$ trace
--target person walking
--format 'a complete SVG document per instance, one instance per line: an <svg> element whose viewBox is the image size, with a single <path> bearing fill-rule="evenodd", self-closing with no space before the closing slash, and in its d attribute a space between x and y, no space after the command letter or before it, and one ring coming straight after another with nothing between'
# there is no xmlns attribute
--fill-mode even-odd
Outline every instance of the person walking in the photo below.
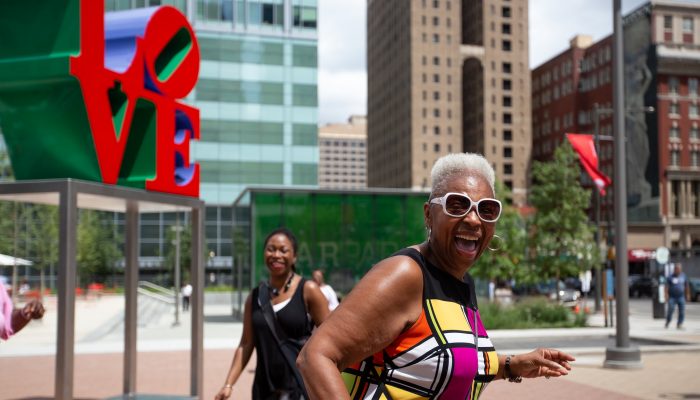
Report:
<svg viewBox="0 0 700 400"><path fill-rule="evenodd" d="M683 325L685 314L685 302L690 300L690 292L686 275L682 271L681 263L675 263L673 273L667 277L666 292L666 296L668 303L665 327L668 328L673 317L675 307L678 306L678 310L677 329L683 329Z"/></svg>
<svg viewBox="0 0 700 400"><path fill-rule="evenodd" d="M427 232L426 241L403 249L376 264L364 277L308 341L297 361L312 399L375 399L478 399L488 383L495 379L506 379L511 382L520 382L523 378L556 377L567 375L574 357L559 350L540 348L528 353L513 355L498 355L486 331L478 310L474 282L468 272L487 248L494 235L502 206L494 191L495 173L490 163L481 154L448 154L438 159L431 172L432 189L422 211Z"/></svg>
<svg viewBox="0 0 700 400"><path fill-rule="evenodd" d="M257 362L252 392L252 400L299 400L307 397L303 382L295 365L295 361L301 347L311 335L312 324L318 326L323 323L329 312L326 299L316 283L305 279L296 273L297 241L291 231L285 228L278 228L270 233L264 242L264 251L263 258L269 274L269 279L252 290L245 303L242 336L223 386L214 399L225 400L231 396L232 389L248 362L254 349L257 356Z"/></svg>
<svg viewBox="0 0 700 400"><path fill-rule="evenodd" d="M193 289L192 285L188 282L182 287L181 292L183 302L182 305L183 309L183 313L189 310L190 303L190 299L193 291Z"/></svg>

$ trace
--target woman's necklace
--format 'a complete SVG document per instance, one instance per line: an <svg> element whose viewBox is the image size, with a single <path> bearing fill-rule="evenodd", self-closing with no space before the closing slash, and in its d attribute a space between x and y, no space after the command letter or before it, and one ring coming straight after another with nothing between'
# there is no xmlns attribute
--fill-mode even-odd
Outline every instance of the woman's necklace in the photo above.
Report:
<svg viewBox="0 0 700 400"><path fill-rule="evenodd" d="M292 272L284 287L283 293L286 293L289 289L293 278L295 274L296 273ZM271 290L271 294L273 298L278 296L280 294L278 289L270 284Z"/></svg>

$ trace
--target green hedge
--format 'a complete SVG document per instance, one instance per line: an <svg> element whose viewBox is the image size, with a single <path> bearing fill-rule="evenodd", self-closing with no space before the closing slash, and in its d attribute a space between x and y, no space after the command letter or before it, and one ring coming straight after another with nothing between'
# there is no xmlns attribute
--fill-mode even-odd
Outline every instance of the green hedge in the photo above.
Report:
<svg viewBox="0 0 700 400"><path fill-rule="evenodd" d="M514 305L501 305L496 303L480 302L480 313L484 326L488 329L521 329L554 328L582 327L586 326L586 314L582 312L578 313L574 313L570 308L540 299L541 300L530 300L517 303Z"/></svg>

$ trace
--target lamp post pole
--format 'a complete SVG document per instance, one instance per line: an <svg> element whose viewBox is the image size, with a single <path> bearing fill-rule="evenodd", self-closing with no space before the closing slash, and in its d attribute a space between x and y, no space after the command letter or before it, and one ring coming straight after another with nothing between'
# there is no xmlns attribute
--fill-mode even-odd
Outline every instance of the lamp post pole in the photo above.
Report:
<svg viewBox="0 0 700 400"><path fill-rule="evenodd" d="M628 266L627 244L626 165L625 118L624 91L625 87L623 49L623 29L621 9L621 0L613 0L613 21L614 27L613 50L613 97L614 143L615 155L614 159L615 183L614 187L615 231L615 250L616 263L615 267L616 277L615 281L616 295L616 315L617 319L616 330L616 346L606 348L606 358L603 367L625 369L642 368L640 349L630 345L629 331Z"/></svg>
<svg viewBox="0 0 700 400"><path fill-rule="evenodd" d="M596 248L600 253L600 238L601 234L600 229L600 194L598 188L594 187L595 213L596 232L595 233ZM596 267L596 276L594 309L597 313L601 310L601 305L602 269L600 263ZM594 103L593 107L594 109L594 147L599 160L601 160L600 154L599 123L599 108L598 103Z"/></svg>
<svg viewBox="0 0 700 400"><path fill-rule="evenodd" d="M174 321L173 326L177 326L180 324L179 319L180 297L180 258L181 232L184 228L180 225L179 212L176 212L176 225L171 227L175 232L175 239L172 244L175 246L175 255L174 278L174 294L175 304Z"/></svg>

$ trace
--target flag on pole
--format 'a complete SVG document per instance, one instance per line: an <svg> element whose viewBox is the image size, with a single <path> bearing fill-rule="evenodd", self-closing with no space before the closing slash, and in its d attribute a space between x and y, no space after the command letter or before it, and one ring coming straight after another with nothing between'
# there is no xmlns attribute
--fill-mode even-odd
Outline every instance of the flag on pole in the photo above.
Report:
<svg viewBox="0 0 700 400"><path fill-rule="evenodd" d="M581 164L597 187L601 195L606 195L605 188L612 184L612 180L599 170L599 159L594 144L592 135L588 134L582 134L566 133L567 138L579 157Z"/></svg>

